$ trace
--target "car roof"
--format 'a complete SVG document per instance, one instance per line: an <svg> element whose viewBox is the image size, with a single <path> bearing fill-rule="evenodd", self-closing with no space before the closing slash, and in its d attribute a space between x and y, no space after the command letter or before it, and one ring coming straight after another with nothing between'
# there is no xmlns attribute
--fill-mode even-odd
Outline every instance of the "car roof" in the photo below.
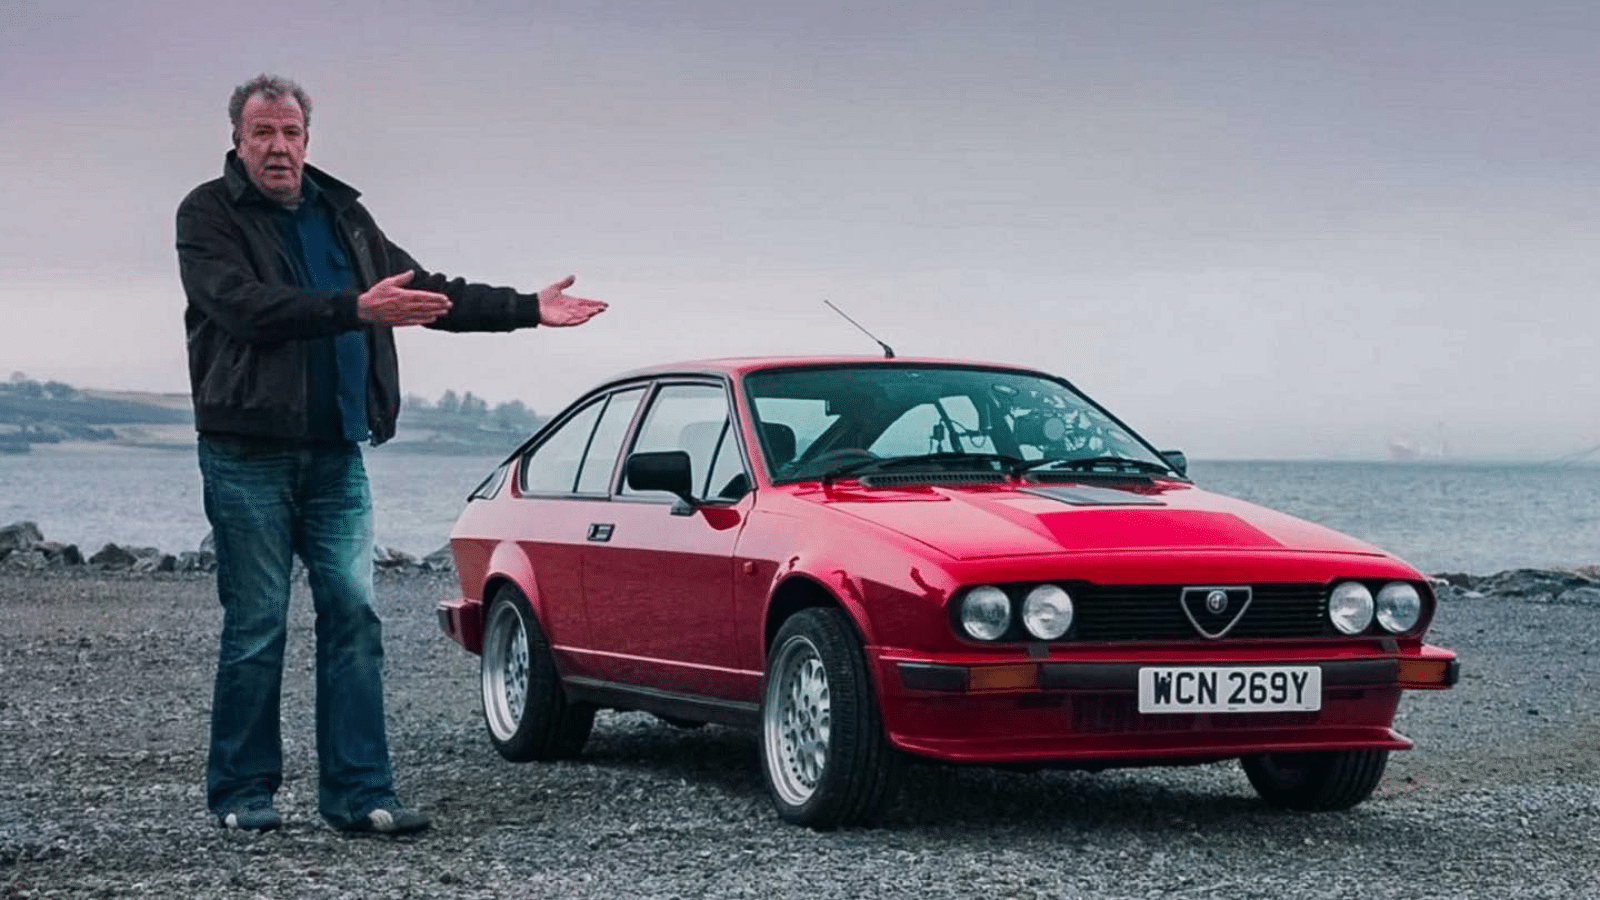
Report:
<svg viewBox="0 0 1600 900"><path fill-rule="evenodd" d="M922 365L1001 369L1028 372L1040 371L1027 366L974 360L927 357L907 357L814 355L805 356L726 357L666 363L637 368L606 379L606 384L636 378L669 375L708 375L735 378L754 372L773 369L849 366L874 366L897 367L911 365Z"/></svg>

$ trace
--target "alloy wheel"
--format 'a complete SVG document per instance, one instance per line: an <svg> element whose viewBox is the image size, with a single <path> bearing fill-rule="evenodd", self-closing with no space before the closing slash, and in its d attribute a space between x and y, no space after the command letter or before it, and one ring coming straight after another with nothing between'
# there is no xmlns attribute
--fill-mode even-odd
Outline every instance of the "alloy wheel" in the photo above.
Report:
<svg viewBox="0 0 1600 900"><path fill-rule="evenodd" d="M482 663L482 687L486 718L496 738L507 740L517 731L527 700L528 685L529 651L525 630L518 611L512 603L496 604L485 630L484 657Z"/></svg>
<svg viewBox="0 0 1600 900"><path fill-rule="evenodd" d="M805 802L816 789L827 766L831 728L831 701L828 677L817 648L803 636L795 636L780 648L771 682L764 726L767 732L766 745L775 787L787 802L797 805Z"/></svg>

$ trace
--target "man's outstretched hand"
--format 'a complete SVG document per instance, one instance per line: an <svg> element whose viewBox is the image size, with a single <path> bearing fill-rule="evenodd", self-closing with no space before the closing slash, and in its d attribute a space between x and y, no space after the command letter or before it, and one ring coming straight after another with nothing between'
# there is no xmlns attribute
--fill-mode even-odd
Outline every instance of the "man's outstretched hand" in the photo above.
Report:
<svg viewBox="0 0 1600 900"><path fill-rule="evenodd" d="M548 327L564 327L580 325L608 308L607 304L601 301L571 296L564 292L575 283L575 276L570 276L539 291L539 324Z"/></svg>
<svg viewBox="0 0 1600 900"><path fill-rule="evenodd" d="M407 270L379 281L358 297L358 319L365 323L397 327L429 324L450 310L451 303L445 295L428 291L411 290L404 287L413 277L413 271Z"/></svg>
<svg viewBox="0 0 1600 900"><path fill-rule="evenodd" d="M397 327L430 324L450 310L452 304L445 295L429 291L412 290L405 287L413 277L413 272L407 270L379 281L358 297L358 318L365 323ZM605 302L571 296L564 292L575 283L575 276L568 277L538 292L539 308L539 324L548 327L566 327L580 325L608 308Z"/></svg>

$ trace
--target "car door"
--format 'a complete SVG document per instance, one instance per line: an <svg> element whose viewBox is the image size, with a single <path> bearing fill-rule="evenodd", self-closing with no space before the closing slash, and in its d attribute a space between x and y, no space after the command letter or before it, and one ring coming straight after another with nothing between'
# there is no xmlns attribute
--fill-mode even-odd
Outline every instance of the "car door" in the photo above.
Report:
<svg viewBox="0 0 1600 900"><path fill-rule="evenodd" d="M568 659L587 645L589 629L583 601L581 552L587 540L589 523L596 518L595 508L609 505L609 488L619 461L621 445L644 394L643 385L597 397L580 406L524 457L518 469L516 514L519 547L528 559L537 596L533 598L543 628L559 654Z"/></svg>
<svg viewBox="0 0 1600 900"><path fill-rule="evenodd" d="M643 415L630 453L681 449L690 455L696 504L692 510L678 498L664 492L635 490L618 483L613 501L600 510L606 516L591 523L592 535L583 555L584 596L591 627L591 643L601 651L608 681L680 694L725 698L735 697L735 644L732 633L733 550L752 501L749 477L724 384L709 382L671 382L658 387Z"/></svg>

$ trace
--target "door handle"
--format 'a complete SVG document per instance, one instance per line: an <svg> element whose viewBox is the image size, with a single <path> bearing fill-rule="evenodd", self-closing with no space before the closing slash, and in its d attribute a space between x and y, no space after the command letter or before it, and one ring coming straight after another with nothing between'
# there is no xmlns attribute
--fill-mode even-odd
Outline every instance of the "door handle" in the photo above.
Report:
<svg viewBox="0 0 1600 900"><path fill-rule="evenodd" d="M587 540L593 542L606 542L611 539L614 529L614 523L591 523L588 529Z"/></svg>

